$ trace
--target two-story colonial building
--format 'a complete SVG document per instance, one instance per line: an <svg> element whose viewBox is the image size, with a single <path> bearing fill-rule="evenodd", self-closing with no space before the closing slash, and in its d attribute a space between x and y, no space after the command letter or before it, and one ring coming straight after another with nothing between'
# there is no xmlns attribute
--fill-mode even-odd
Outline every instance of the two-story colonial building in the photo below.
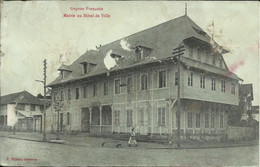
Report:
<svg viewBox="0 0 260 167"><path fill-rule="evenodd" d="M227 124L227 112L231 106L238 105L238 86L241 79L229 70L222 55L228 52L211 39L209 35L204 31L186 15L174 19L102 46L95 50L88 51L81 56L74 62L70 65L63 65L58 69L61 75L48 85L53 91L52 101L61 100L63 105L59 121L63 130L99 133L125 133L130 132L130 127L135 127L136 132L144 135L153 134L175 134L177 130L177 120L176 116L177 106L177 92L178 84L180 84L181 110L181 133L192 135L225 135ZM181 66L180 73L181 78L178 78L177 61L172 55L173 49L182 45L185 47L184 55L181 56L180 61ZM56 129L57 124L57 113L52 110L52 123ZM110 69L109 65L112 63L107 61L112 59L116 65Z"/></svg>

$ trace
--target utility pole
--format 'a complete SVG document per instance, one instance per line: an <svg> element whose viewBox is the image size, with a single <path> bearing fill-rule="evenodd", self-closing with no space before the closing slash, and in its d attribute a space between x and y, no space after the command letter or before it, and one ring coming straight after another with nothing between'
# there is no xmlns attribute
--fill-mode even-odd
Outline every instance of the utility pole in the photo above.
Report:
<svg viewBox="0 0 260 167"><path fill-rule="evenodd" d="M177 99L178 109L176 114L177 118L177 146L179 149L181 145L180 132L180 117L181 119L180 110L181 105L180 90L180 56L184 54L185 49L184 46L180 46L176 48L175 48L173 53L171 54L173 54L175 58L176 56L178 59L178 90Z"/></svg>
<svg viewBox="0 0 260 167"><path fill-rule="evenodd" d="M47 63L45 58L43 62L44 66L44 70L43 68L44 72L44 78L43 82L44 86L44 126L43 137L43 141L46 141L46 80L47 76L46 75Z"/></svg>

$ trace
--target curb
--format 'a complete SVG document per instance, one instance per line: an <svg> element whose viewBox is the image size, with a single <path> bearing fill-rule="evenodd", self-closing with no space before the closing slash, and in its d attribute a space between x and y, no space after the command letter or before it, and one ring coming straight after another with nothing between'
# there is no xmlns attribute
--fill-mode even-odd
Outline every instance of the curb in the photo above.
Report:
<svg viewBox="0 0 260 167"><path fill-rule="evenodd" d="M166 150L173 149L177 150L192 149L203 149L224 148L242 147L253 146L259 145L259 143L246 143L248 144L234 145L228 145L218 146L198 147L179 147L181 148L173 147L154 147L142 148L138 147L132 148L134 147L125 147L117 148L118 149L168 149ZM9 136L3 136L1 137L16 139L30 141L37 142L48 143L59 144L75 146L86 147L90 147L85 145L80 144L76 144L68 143L64 140L60 140L63 142L59 142L56 140L52 140L54 141L49 140L45 141L45 142L41 140L31 139L22 138ZM101 148L115 148L117 147L99 147ZM100 146L96 146L98 147Z"/></svg>

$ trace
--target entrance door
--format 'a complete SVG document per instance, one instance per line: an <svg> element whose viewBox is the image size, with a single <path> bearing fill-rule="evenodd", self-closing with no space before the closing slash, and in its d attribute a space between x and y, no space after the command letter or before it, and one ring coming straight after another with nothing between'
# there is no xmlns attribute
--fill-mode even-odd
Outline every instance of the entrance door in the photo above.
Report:
<svg viewBox="0 0 260 167"><path fill-rule="evenodd" d="M82 108L81 115L81 131L84 132L90 132L90 113L88 108Z"/></svg>
<svg viewBox="0 0 260 167"><path fill-rule="evenodd" d="M60 113L60 131L63 131L63 113Z"/></svg>
<svg viewBox="0 0 260 167"><path fill-rule="evenodd" d="M143 135L147 135L148 133L148 113L146 109L144 108L143 107L140 111L140 120L141 118L140 127L140 134Z"/></svg>

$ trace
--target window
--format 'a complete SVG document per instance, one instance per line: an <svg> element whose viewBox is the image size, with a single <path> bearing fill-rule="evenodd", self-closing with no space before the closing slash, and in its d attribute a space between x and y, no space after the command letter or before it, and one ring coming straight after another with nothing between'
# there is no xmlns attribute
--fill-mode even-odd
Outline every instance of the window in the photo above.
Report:
<svg viewBox="0 0 260 167"><path fill-rule="evenodd" d="M57 92L54 92L54 101L58 100L57 97Z"/></svg>
<svg viewBox="0 0 260 167"><path fill-rule="evenodd" d="M188 76L188 86L193 86L193 73L189 73Z"/></svg>
<svg viewBox="0 0 260 167"><path fill-rule="evenodd" d="M76 99L79 99L79 88L76 88Z"/></svg>
<svg viewBox="0 0 260 167"><path fill-rule="evenodd" d="M144 73L141 77L141 90L147 90L147 75L145 74Z"/></svg>
<svg viewBox="0 0 260 167"><path fill-rule="evenodd" d="M144 109L143 106L140 110L140 125L144 125Z"/></svg>
<svg viewBox="0 0 260 167"><path fill-rule="evenodd" d="M201 60L201 50L202 49L198 48L197 53L197 59L200 60Z"/></svg>
<svg viewBox="0 0 260 167"><path fill-rule="evenodd" d="M212 64L215 65L216 65L216 60L214 56L213 55Z"/></svg>
<svg viewBox="0 0 260 167"><path fill-rule="evenodd" d="M104 95L108 95L108 82L104 82Z"/></svg>
<svg viewBox="0 0 260 167"><path fill-rule="evenodd" d="M201 88L205 89L205 77L206 76L202 75L200 77L200 88Z"/></svg>
<svg viewBox="0 0 260 167"><path fill-rule="evenodd" d="M83 72L83 74L86 74L88 72L87 67L88 64L86 62L82 64Z"/></svg>
<svg viewBox="0 0 260 167"><path fill-rule="evenodd" d="M209 114L207 113L205 113L205 128L209 128Z"/></svg>
<svg viewBox="0 0 260 167"><path fill-rule="evenodd" d="M179 79L177 78L179 78L178 73L177 71L175 74L175 85L178 85L179 80L178 82Z"/></svg>
<svg viewBox="0 0 260 167"><path fill-rule="evenodd" d="M129 93L133 92L133 85L132 78L131 77L127 79L127 93Z"/></svg>
<svg viewBox="0 0 260 167"><path fill-rule="evenodd" d="M133 111L131 110L127 110L127 125L132 125L133 123L132 117L133 113Z"/></svg>
<svg viewBox="0 0 260 167"><path fill-rule="evenodd" d="M68 89L68 100L71 100L71 89Z"/></svg>
<svg viewBox="0 0 260 167"><path fill-rule="evenodd" d="M160 126L164 126L165 124L165 114L166 110L165 112L165 107L162 107L158 108L158 125Z"/></svg>
<svg viewBox="0 0 260 167"><path fill-rule="evenodd" d="M223 128L224 126L224 115L222 111L220 114L220 128Z"/></svg>
<svg viewBox="0 0 260 167"><path fill-rule="evenodd" d="M193 58L193 47L190 47L189 52L189 57Z"/></svg>
<svg viewBox="0 0 260 167"><path fill-rule="evenodd" d="M61 80L62 79L64 79L64 71L60 71Z"/></svg>
<svg viewBox="0 0 260 167"><path fill-rule="evenodd" d="M164 71L159 71L159 88L167 87L166 86L166 70L162 70Z"/></svg>
<svg viewBox="0 0 260 167"><path fill-rule="evenodd" d="M70 113L67 113L67 125L70 125Z"/></svg>
<svg viewBox="0 0 260 167"><path fill-rule="evenodd" d="M210 52L207 51L206 53L206 57L205 62L208 63L209 62Z"/></svg>
<svg viewBox="0 0 260 167"><path fill-rule="evenodd" d="M136 59L137 61L142 60L143 55L142 51L143 53L143 49L140 47L136 47L135 51L136 57Z"/></svg>
<svg viewBox="0 0 260 167"><path fill-rule="evenodd" d="M93 97L96 97L98 93L98 90L97 83L94 83L93 86Z"/></svg>
<svg viewBox="0 0 260 167"><path fill-rule="evenodd" d="M17 104L16 109L19 110L25 110L25 105L23 104Z"/></svg>
<svg viewBox="0 0 260 167"><path fill-rule="evenodd" d="M196 128L200 128L200 113L196 113Z"/></svg>
<svg viewBox="0 0 260 167"><path fill-rule="evenodd" d="M225 92L225 81L223 80L221 80L221 92Z"/></svg>
<svg viewBox="0 0 260 167"><path fill-rule="evenodd" d="M231 83L231 94L235 94L235 84L233 83Z"/></svg>
<svg viewBox="0 0 260 167"><path fill-rule="evenodd" d="M83 98L87 98L87 86L84 86L83 89Z"/></svg>
<svg viewBox="0 0 260 167"><path fill-rule="evenodd" d="M115 125L120 125L120 111L116 110L114 113L114 120L115 122L114 121Z"/></svg>
<svg viewBox="0 0 260 167"><path fill-rule="evenodd" d="M120 94L120 80L118 79L116 80L115 81L115 94Z"/></svg>
<svg viewBox="0 0 260 167"><path fill-rule="evenodd" d="M220 58L219 60L219 67L222 68L223 66L223 62Z"/></svg>
<svg viewBox="0 0 260 167"><path fill-rule="evenodd" d="M30 106L30 111L35 111L35 106L36 105L32 104Z"/></svg>
<svg viewBox="0 0 260 167"><path fill-rule="evenodd" d="M192 113L190 112L188 112L188 128L192 128Z"/></svg>
<svg viewBox="0 0 260 167"><path fill-rule="evenodd" d="M216 89L216 78L212 78L211 89L211 90L215 91Z"/></svg>
<svg viewBox="0 0 260 167"><path fill-rule="evenodd" d="M64 94L62 90L61 92L61 101L65 100L64 99Z"/></svg>
<svg viewBox="0 0 260 167"><path fill-rule="evenodd" d="M214 128L215 126L215 115L213 113L211 116L211 128Z"/></svg>

